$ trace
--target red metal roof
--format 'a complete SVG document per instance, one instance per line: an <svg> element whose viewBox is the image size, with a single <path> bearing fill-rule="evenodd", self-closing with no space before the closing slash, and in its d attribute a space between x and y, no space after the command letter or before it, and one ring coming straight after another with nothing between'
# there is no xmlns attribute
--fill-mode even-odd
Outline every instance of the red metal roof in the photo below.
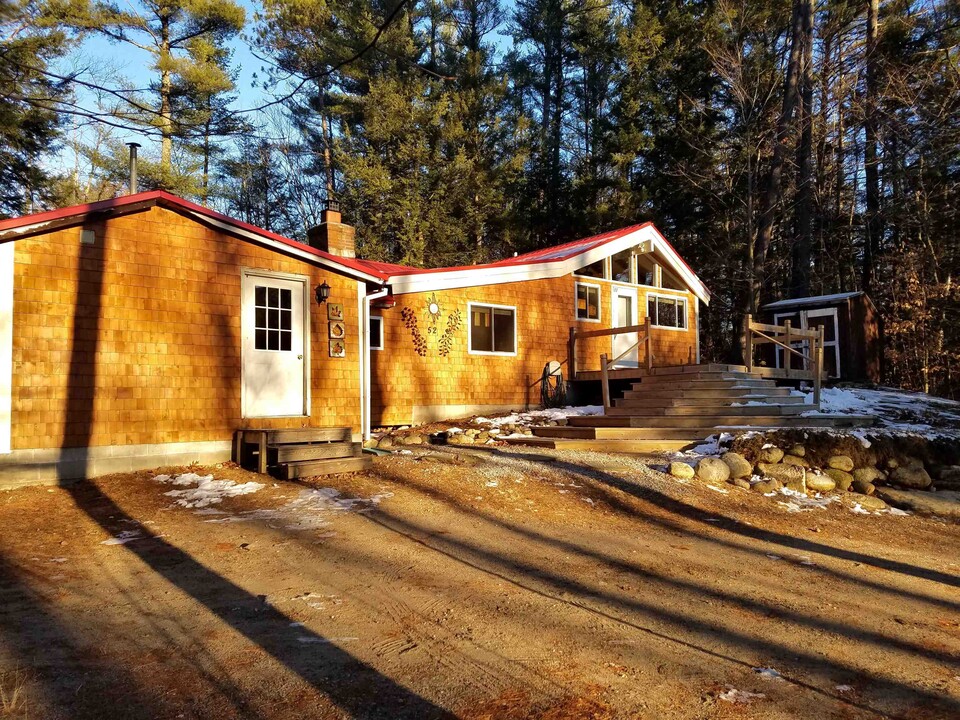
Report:
<svg viewBox="0 0 960 720"><path fill-rule="evenodd" d="M354 259L340 257L286 237L235 219L162 190L155 190L146 192L19 217L0 221L0 235L10 230L29 229L35 233L42 232L46 224L52 223L63 224L59 221L83 218L92 214L106 213L142 203L147 206L158 205L175 211L179 210L193 213L282 244L341 266L348 270L385 281L388 276L370 265ZM0 243L5 240L0 236Z"/></svg>

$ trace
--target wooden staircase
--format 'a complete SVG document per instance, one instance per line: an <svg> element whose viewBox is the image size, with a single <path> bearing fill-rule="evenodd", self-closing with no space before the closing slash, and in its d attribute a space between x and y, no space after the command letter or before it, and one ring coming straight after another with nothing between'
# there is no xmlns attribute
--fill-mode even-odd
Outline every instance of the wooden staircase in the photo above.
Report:
<svg viewBox="0 0 960 720"><path fill-rule="evenodd" d="M363 454L362 444L352 442L352 429L347 427L330 428L264 429L246 429L236 431L234 447L234 461L243 467L256 470L262 474L273 474L282 479L292 479L362 471L370 468L372 464L371 456Z"/></svg>
<svg viewBox="0 0 960 720"><path fill-rule="evenodd" d="M622 452L672 452L683 448L716 433L736 429L826 428L870 425L873 420L869 417L850 415L802 417L802 413L816 408L787 388L777 387L774 381L747 370L746 366L710 364L649 369L640 373L640 381L635 383L600 416L568 416L566 426L533 428L534 437L516 442L544 447Z"/></svg>

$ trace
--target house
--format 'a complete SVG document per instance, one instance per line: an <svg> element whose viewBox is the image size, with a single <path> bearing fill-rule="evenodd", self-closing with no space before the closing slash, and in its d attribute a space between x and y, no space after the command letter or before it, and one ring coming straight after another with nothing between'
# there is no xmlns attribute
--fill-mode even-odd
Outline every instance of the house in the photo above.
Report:
<svg viewBox="0 0 960 720"><path fill-rule="evenodd" d="M374 425L406 424L539 404L540 375L548 360L588 373L605 352L623 369L641 363L637 326L650 319L650 349L656 366L697 362L699 303L710 301L707 288L651 223L638 225L484 265L423 270L355 258L353 232L332 204L305 244L262 230L158 190L14 219L0 221L0 485L70 479L118 471L255 456L262 471L275 464L290 476L320 473L324 462L342 470L357 467L313 441L337 439L359 463L358 439ZM590 331L621 327L631 331L590 336Z"/></svg>
<svg viewBox="0 0 960 720"><path fill-rule="evenodd" d="M353 259L352 228L341 224L338 212L327 209L308 246L238 221L158 190L0 222L0 484L58 480L170 464L229 460L235 431L242 429L345 428L356 438L366 423L366 296L383 286L383 276Z"/></svg>
<svg viewBox="0 0 960 720"><path fill-rule="evenodd" d="M637 332L586 337L575 345L573 374L569 358L571 329L579 333L642 324L649 317L654 366L671 366L699 362L699 302L708 303L711 296L704 284L650 222L483 265L424 269L360 261L366 266L385 275L389 295L373 302L371 313L371 421L377 425L400 425L539 405L541 375L547 362L558 361L570 380L597 374L601 352L619 360L614 367L636 367L641 361Z"/></svg>
<svg viewBox="0 0 960 720"><path fill-rule="evenodd" d="M862 291L781 300L761 306L762 317L768 322L779 325L789 322L793 328L809 329L823 327L824 367L829 379L880 383L883 375L882 319L869 296ZM774 368L784 367L783 350L778 348L775 353L771 345L767 350L766 361Z"/></svg>

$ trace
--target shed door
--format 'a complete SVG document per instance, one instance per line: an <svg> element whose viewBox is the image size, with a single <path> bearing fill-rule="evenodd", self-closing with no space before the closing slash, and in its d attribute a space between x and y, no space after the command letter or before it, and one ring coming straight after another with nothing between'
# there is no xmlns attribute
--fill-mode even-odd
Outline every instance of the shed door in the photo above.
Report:
<svg viewBox="0 0 960 720"><path fill-rule="evenodd" d="M840 357L838 337L837 308L832 308L808 310L804 314L805 327L811 329L822 327L824 335L824 367L829 377L840 377Z"/></svg>
<svg viewBox="0 0 960 720"><path fill-rule="evenodd" d="M252 275L244 275L242 289L242 338L243 344L242 379L243 416L250 417L303 416L308 414L306 406L306 389L308 385L308 364L304 358L306 327L304 322L306 296L304 280Z"/></svg>
<svg viewBox="0 0 960 720"><path fill-rule="evenodd" d="M636 288L614 286L612 290L613 312L612 327L625 327L638 325L638 293ZM627 353L615 363L613 367L638 367L638 348L634 346L630 352L625 352L637 343L639 338L637 332L632 333L621 333L612 336L612 352L611 359L617 358L622 353Z"/></svg>

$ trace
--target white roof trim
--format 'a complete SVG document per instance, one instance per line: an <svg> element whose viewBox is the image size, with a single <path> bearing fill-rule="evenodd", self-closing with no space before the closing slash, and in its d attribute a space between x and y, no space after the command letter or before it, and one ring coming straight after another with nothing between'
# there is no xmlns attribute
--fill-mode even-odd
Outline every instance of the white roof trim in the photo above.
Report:
<svg viewBox="0 0 960 720"><path fill-rule="evenodd" d="M840 293L827 295L788 299L777 301L763 305L761 309L773 309L820 304L830 304L838 302L863 295L864 291L852 291L854 292Z"/></svg>
<svg viewBox="0 0 960 720"><path fill-rule="evenodd" d="M401 294L490 285L560 277L633 246L643 246L644 252L657 254L674 273L686 284L690 291L704 303L709 305L710 293L653 226L648 225L618 238L575 255L562 261L544 262L532 262L520 265L490 266L405 275L391 276L387 282L391 287L393 294Z"/></svg>
<svg viewBox="0 0 960 720"><path fill-rule="evenodd" d="M309 263L322 266L342 274L361 280L381 285L385 284L381 278L367 274L329 259L314 254L285 243L278 242L272 239L211 217L202 213L189 210L181 210L204 224L212 225L229 233L241 236L248 240L264 245L279 252L292 255Z"/></svg>

